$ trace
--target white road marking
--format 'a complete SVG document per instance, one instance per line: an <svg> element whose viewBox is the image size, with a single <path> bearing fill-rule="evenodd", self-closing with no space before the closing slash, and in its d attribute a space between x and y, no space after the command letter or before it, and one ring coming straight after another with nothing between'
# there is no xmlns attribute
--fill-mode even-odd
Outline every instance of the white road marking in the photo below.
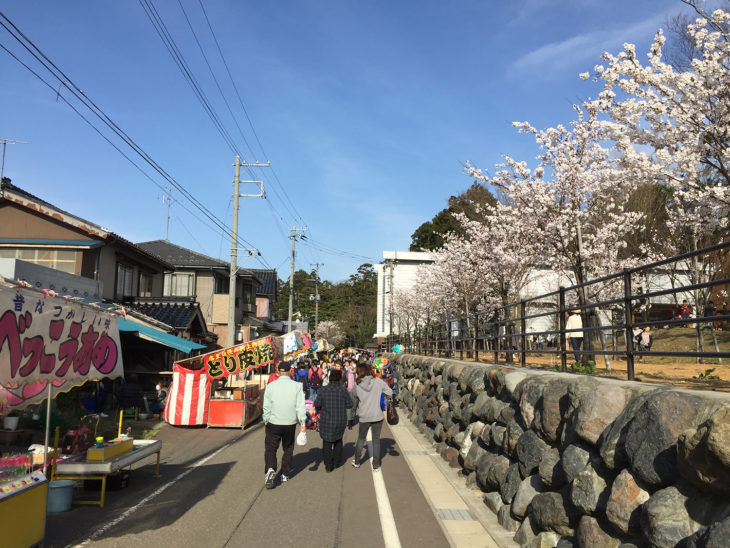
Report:
<svg viewBox="0 0 730 548"><path fill-rule="evenodd" d="M401 548L399 537L383 476L382 467L380 472L372 471L377 504L384 541L385 548ZM372 442L371 430L368 430L367 437L367 442L371 465L372 466L373 447Z"/></svg>
<svg viewBox="0 0 730 548"><path fill-rule="evenodd" d="M233 444L235 442L229 442L211 454L199 460L190 467L146 497L134 506L128 509L118 517L99 528L86 539L75 547L79 548L87 545L87 544L100 536L108 530L121 522L138 509L160 494L193 471L196 468L202 465Z"/></svg>

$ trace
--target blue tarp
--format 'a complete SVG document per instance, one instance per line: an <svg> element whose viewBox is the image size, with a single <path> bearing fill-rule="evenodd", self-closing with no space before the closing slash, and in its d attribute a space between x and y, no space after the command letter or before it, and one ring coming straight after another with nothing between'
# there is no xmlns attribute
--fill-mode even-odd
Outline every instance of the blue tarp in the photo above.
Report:
<svg viewBox="0 0 730 548"><path fill-rule="evenodd" d="M170 334L156 328L121 318L118 318L118 327L120 332L135 332L144 338L148 338L167 346L188 354L193 350L206 348L205 346Z"/></svg>

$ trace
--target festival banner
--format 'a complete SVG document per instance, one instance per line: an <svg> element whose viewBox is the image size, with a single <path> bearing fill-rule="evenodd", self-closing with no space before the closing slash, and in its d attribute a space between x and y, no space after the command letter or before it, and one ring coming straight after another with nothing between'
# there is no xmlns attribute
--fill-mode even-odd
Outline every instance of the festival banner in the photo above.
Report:
<svg viewBox="0 0 730 548"><path fill-rule="evenodd" d="M204 368L209 379L213 380L236 375L241 373L272 364L277 356L276 345L272 337L265 337L203 356Z"/></svg>
<svg viewBox="0 0 730 548"><path fill-rule="evenodd" d="M16 287L6 283L0 283L0 385L10 392L4 394L11 406L20 405L16 398L24 401L37 399L49 381L62 390L88 379L99 379L103 377L118 377L123 375L123 364L116 315L112 312L57 296L51 292L41 292L27 287Z"/></svg>

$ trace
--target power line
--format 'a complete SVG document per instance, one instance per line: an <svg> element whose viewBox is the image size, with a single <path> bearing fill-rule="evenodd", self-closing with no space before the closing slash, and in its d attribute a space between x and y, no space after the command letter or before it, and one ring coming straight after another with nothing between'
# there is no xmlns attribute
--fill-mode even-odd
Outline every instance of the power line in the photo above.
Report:
<svg viewBox="0 0 730 548"><path fill-rule="evenodd" d="M1 11L0 16L7 24L0 20L0 25L45 69L60 83L58 91L45 79L6 47L0 44L3 49L32 74L48 87L105 140L147 178L160 189L164 190L163 186L156 182L152 178L60 93L60 85L69 91L74 97L136 153L161 176L178 190L184 196L219 229L230 235L232 234L229 228L223 223L204 205L151 158L152 157L132 139L52 61ZM241 242L252 247L251 243L240 237Z"/></svg>
<svg viewBox="0 0 730 548"><path fill-rule="evenodd" d="M230 81L236 95L254 136L265 158L269 158L257 133L233 78L219 42L203 4L202 0L198 0L204 16ZM296 207L288 195L284 186L281 182L273 166L271 170L274 177L281 189L291 207L290 213L293 211L295 219L302 224L306 224L297 210ZM287 207L286 202L282 201L285 207Z"/></svg>

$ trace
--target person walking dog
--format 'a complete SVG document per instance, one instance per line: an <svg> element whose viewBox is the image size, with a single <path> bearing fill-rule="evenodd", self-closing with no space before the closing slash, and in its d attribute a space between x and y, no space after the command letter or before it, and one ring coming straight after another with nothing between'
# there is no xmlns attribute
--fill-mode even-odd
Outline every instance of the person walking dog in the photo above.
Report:
<svg viewBox="0 0 730 548"><path fill-rule="evenodd" d="M341 464L342 446L342 440L352 406L352 399L346 388L339 382L343 372L339 370L332 370L330 379L332 382L320 389L317 398L314 403L315 408L320 412L319 432L323 442L323 460L326 472L331 472Z"/></svg>
<svg viewBox="0 0 730 548"><path fill-rule="evenodd" d="M275 486L278 448L281 442L283 452L280 479L281 483L287 482L291 474L291 465L294 447L297 421L301 432L306 432L306 417L304 391L301 384L289 378L291 363L283 360L277 367L278 380L268 384L264 392L263 419L265 425L265 485L267 489L271 489Z"/></svg>

